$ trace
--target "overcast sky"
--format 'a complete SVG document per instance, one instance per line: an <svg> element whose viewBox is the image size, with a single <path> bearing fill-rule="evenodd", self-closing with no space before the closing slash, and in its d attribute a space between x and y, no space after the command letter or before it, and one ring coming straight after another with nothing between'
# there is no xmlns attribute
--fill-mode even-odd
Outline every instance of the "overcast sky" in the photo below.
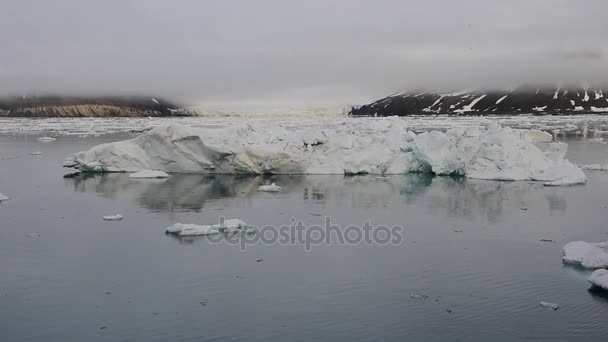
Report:
<svg viewBox="0 0 608 342"><path fill-rule="evenodd" d="M192 102L277 102L306 104L341 103L361 103L401 90L416 88L507 87L523 82L593 81L608 80L608 0L508 0L500 1L478 0L439 1L373 0L181 0L177 1L161 0L3 0L0 12L0 92L4 94L41 93L81 94L86 93L121 94L134 93L173 97Z"/></svg>

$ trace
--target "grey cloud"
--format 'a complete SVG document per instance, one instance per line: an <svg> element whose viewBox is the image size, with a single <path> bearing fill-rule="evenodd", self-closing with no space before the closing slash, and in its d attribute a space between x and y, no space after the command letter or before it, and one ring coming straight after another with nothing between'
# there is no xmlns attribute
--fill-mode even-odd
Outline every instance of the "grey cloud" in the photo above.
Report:
<svg viewBox="0 0 608 342"><path fill-rule="evenodd" d="M483 86L503 87L525 82L594 82L608 79L608 66L601 48L605 43L607 2L601 0L577 1L500 1L466 0L459 1L331 0L286 1L280 0L209 0L205 1L121 0L104 1L54 0L7 0L0 14L0 39L3 43L0 59L0 93L52 92L57 93L123 93L163 95L195 102L235 102L257 100L316 103L352 103L370 100L402 89L423 87L448 88Z"/></svg>

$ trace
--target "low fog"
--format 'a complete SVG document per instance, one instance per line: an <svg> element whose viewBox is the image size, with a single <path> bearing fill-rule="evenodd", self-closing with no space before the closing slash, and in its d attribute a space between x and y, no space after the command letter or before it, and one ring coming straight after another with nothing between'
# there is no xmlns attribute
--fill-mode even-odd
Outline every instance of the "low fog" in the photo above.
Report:
<svg viewBox="0 0 608 342"><path fill-rule="evenodd" d="M606 44L608 3L604 0L504 1L428 1L308 0L304 1L264 0L170 1L154 0L85 1L77 0L6 0L0 12L0 39L3 43L0 58L0 95L34 94L105 95L125 94L162 96L192 103L248 103L324 104L363 103L400 90L423 88L442 90L469 87L505 88L524 83L594 83L608 80L608 48Z"/></svg>

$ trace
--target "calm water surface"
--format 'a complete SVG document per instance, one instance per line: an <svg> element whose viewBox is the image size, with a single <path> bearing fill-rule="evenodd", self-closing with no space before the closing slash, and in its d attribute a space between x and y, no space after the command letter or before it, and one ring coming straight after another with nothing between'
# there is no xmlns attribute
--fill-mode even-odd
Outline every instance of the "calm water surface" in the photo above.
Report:
<svg viewBox="0 0 608 342"><path fill-rule="evenodd" d="M69 171L58 166L67 155L119 137L109 136L94 138L60 137L55 143L45 144L28 135L0 136L0 191L12 198L0 205L0 341L173 341L252 340L331 341L335 340L454 341L605 341L608 334L608 297L588 291L587 272L561 265L561 246L571 240L608 241L608 173L591 172L586 186L550 188L532 182L497 182L414 175L378 179L373 176L352 177L325 176L258 178L221 176L175 175L165 181L132 180L121 174L64 178ZM303 245L249 245L245 251L226 243L212 244L204 238L178 239L164 234L164 228L173 223L215 223L219 216L240 218L255 226L290 224L291 216L309 225L322 223L326 215L343 227L365 223L404 226L403 242L396 245L317 245L307 252ZM572 140L568 157L580 163L608 162L607 145ZM287 189L277 194L256 192L257 186L273 180ZM118 222L104 222L101 216L121 212L126 218ZM561 304L558 312L539 306L540 300ZM429 298L410 298L415 293ZM41 156L29 155L40 150Z"/></svg>

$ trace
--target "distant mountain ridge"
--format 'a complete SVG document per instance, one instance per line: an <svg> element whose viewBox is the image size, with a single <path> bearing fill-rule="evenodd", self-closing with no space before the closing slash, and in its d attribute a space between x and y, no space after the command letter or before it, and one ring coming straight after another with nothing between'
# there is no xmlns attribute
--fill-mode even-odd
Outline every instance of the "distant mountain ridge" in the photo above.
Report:
<svg viewBox="0 0 608 342"><path fill-rule="evenodd" d="M608 86L590 87L564 87L534 86L526 85L510 90L465 90L457 92L447 93L420 91L414 91L395 94L366 105L351 108L350 115L355 116L388 116L429 115L446 114L450 115L533 114L541 115L545 114L564 115L591 113L608 113Z"/></svg>
<svg viewBox="0 0 608 342"><path fill-rule="evenodd" d="M141 117L184 116L191 115L180 105L160 98L137 96L101 96L97 97L75 96L13 96L0 98L0 117Z"/></svg>

